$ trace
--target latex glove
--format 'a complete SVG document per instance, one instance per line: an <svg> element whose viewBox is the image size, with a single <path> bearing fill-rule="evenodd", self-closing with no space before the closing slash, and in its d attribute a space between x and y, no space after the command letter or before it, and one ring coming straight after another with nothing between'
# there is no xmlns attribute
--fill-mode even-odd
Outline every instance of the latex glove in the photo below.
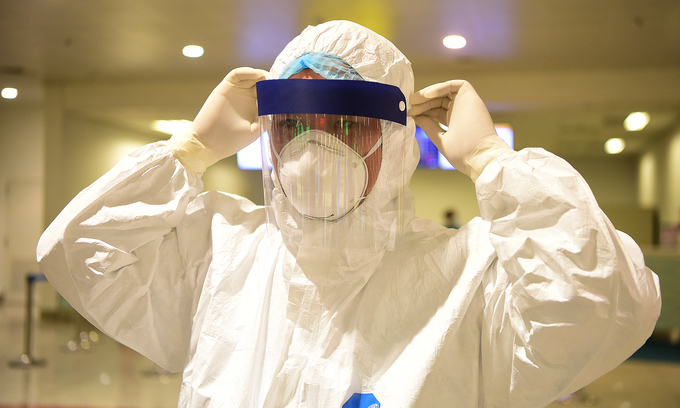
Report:
<svg viewBox="0 0 680 408"><path fill-rule="evenodd" d="M191 125L186 129L172 136L169 142L169 147L182 163L194 173L203 173L207 167L219 160L234 154L254 141L260 136L256 100L256 83L261 80L268 79L270 75L267 71L244 67L232 70L212 92L204 104Z"/></svg>
<svg viewBox="0 0 680 408"><path fill-rule="evenodd" d="M474 89L466 80L453 80L427 87L410 96L409 116L414 117L417 125L423 129L439 150L455 168L469 176L475 181L486 165L501 155L513 151L505 142L497 136L493 122L485 105ZM444 131L438 124L448 125L448 131Z"/></svg>

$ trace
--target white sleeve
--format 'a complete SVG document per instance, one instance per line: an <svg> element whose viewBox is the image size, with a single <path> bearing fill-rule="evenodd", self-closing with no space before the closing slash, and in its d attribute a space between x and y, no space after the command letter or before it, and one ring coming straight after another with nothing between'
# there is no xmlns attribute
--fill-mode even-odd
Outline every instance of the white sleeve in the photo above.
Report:
<svg viewBox="0 0 680 408"><path fill-rule="evenodd" d="M585 180L565 161L541 149L526 149L503 156L488 165L475 183L482 217L491 223L491 241L499 258L485 278L485 319L482 334L483 406L525 407L543 406L586 385L617 366L642 345L651 334L660 311L659 278L645 266L641 250L630 237L616 230L597 204Z"/></svg>
<svg viewBox="0 0 680 408"><path fill-rule="evenodd" d="M139 352L170 371L182 370L189 346L191 323L196 295L202 282L201 259L210 256L209 232L200 233L201 226L194 223L192 232L198 232L190 245L184 245L183 235L177 233L178 224L187 222L187 207L202 189L200 176L186 170L167 148L166 142L158 142L141 148L126 157L111 170L75 197L45 231L38 243L37 256L40 267L56 290L81 314L106 334Z"/></svg>

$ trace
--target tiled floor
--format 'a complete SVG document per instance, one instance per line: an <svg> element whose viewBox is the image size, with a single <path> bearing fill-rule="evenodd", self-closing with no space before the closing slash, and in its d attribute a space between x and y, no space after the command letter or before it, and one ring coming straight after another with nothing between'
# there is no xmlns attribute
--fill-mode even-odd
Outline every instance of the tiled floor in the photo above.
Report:
<svg viewBox="0 0 680 408"><path fill-rule="evenodd" d="M11 368L9 362L16 360L24 352L23 329L23 308L6 306L0 309L0 407L41 407L48 406L71 407L124 407L128 408L145 407L155 408L176 407L181 379L181 374L169 375L159 371L151 361L91 329L86 324L42 322L36 325L32 356L45 359L45 366L29 368ZM85 330L81 340L81 330Z"/></svg>
<svg viewBox="0 0 680 408"><path fill-rule="evenodd" d="M24 350L23 340L24 326L23 307L7 305L0 307L0 408L58 407L133 408L159 408L176 406L181 378L180 374L170 375L159 371L152 362L81 324L43 321L36 324L32 356L46 359L46 366L29 368L11 368L9 362L18 358ZM630 360L563 402L554 402L549 407L571 407L652 408L680 407L680 363L647 362Z"/></svg>

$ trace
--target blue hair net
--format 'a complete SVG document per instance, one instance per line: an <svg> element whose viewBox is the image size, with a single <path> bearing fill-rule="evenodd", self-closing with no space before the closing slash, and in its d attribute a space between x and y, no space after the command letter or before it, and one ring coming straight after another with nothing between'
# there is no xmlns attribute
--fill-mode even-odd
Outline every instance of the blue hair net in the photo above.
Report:
<svg viewBox="0 0 680 408"><path fill-rule="evenodd" d="M286 79L298 73L304 69L310 69L327 79L358 80L364 80L360 74L346 62L342 59L329 53L321 52L309 52L299 57L288 64L280 75L280 79Z"/></svg>

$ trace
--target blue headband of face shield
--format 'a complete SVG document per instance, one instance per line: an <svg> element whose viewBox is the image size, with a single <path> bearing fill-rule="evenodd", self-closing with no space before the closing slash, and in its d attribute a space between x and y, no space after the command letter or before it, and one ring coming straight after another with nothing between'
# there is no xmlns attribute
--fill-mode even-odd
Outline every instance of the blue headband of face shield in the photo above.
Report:
<svg viewBox="0 0 680 408"><path fill-rule="evenodd" d="M257 85L258 112L260 116L271 114L334 114L370 117L387 120L406 125L406 105L405 98L398 87L372 82L366 82L363 78L352 66L342 59L332 54L323 52L309 52L297 58L286 66L280 76L281 80L260 81ZM327 79L326 80L286 79L305 69L310 69Z"/></svg>
<svg viewBox="0 0 680 408"><path fill-rule="evenodd" d="M288 64L286 66L280 76L280 79L286 79L300 72L305 69L310 69L327 79L358 80L364 80L360 74L349 64L342 59L332 54L323 52L310 52L304 54Z"/></svg>
<svg viewBox="0 0 680 408"><path fill-rule="evenodd" d="M398 87L375 82L338 80L289 79L259 81L256 85L259 116L274 114L327 114L359 116L386 120L405 125L407 121L406 98Z"/></svg>

